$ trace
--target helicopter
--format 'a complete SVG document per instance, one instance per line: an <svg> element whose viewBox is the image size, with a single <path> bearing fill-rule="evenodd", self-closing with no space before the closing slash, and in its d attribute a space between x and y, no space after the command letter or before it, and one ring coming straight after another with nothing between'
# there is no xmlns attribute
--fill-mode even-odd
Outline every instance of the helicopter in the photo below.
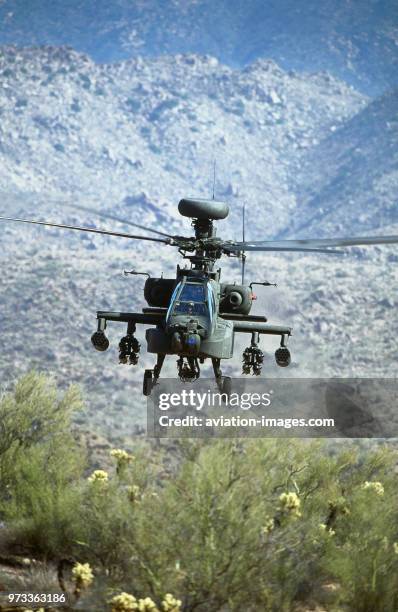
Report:
<svg viewBox="0 0 398 612"><path fill-rule="evenodd" d="M233 358L235 333L243 333L251 335L250 344L244 350L242 356L242 374L261 375L264 355L259 345L261 335L279 336L280 343L274 354L277 366L288 367L292 360L287 344L292 332L292 327L268 324L266 316L250 314L254 298L253 285L272 286L268 281L254 281L245 285L245 272L246 252L288 252L342 254L344 250L336 247L398 243L398 235L343 238L245 241L245 206L242 210L242 241L226 240L217 236L214 222L224 220L229 214L228 204L212 199L184 198L179 201L178 210L181 216L191 219L194 236L174 235L78 205L69 206L151 232L157 236L147 236L27 219L0 217L0 220L49 226L58 228L158 243L177 248L180 255L190 263L182 268L178 263L174 278L153 277L148 273L134 270L124 271L124 275L145 275L144 296L148 306L137 312L97 311L97 329L90 338L95 349L102 352L110 347L105 331L109 322L127 323L127 331L119 343L119 362L125 364L137 365L141 346L135 335L137 324L147 326L145 335L148 352L157 355L153 369L145 369L143 381L143 394L148 397L159 379L166 355L177 357L177 371L179 379L184 382L191 382L200 378L200 366L210 359L218 388L227 395L231 393L232 378L222 374L221 361ZM241 265L241 283L221 282L221 268L215 269L215 264L223 256L239 258Z"/></svg>

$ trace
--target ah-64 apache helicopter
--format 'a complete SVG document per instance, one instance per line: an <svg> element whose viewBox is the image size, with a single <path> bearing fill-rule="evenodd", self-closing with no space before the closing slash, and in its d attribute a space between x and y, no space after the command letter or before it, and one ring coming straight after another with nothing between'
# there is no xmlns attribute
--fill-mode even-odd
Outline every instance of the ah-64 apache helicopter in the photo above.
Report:
<svg viewBox="0 0 398 612"><path fill-rule="evenodd" d="M200 375L200 366L207 358L211 360L217 384L224 393L229 394L231 389L231 378L222 376L221 360L233 358L235 333L251 333L251 343L243 352L243 374L260 375L264 356L258 345L261 333L280 336L280 344L275 353L276 364L287 367L292 359L286 345L291 333L291 327L269 325L265 316L250 315L253 299L252 285L257 284L269 286L268 282L255 282L245 285L245 263L247 251L282 251L328 253L342 253L330 247L398 243L398 235L328 239L245 241L243 208L243 238L241 242L217 238L213 222L227 218L230 210L225 203L201 199L181 199L178 206L179 214L192 220L195 235L187 237L169 234L103 213L96 214L154 233L157 237L136 235L97 229L6 217L0 219L55 227L159 243L177 247L180 254L190 262L190 266L182 268L177 264L176 278L153 278L147 273L131 271L124 274L147 274L143 295L149 305L140 312L119 312L97 311L98 328L90 340L98 351L105 351L110 346L105 331L108 322L127 322L127 333L119 342L119 358L121 363L137 364L140 345L135 335L137 323L150 327L146 331L147 351L158 356L153 370L147 369L144 374L143 393L149 395L160 374L166 355L177 356L178 377L183 381L196 380ZM214 270L215 263L223 255L239 258L242 263L241 284L221 282L221 269ZM91 212L96 211L78 206L72 207Z"/></svg>

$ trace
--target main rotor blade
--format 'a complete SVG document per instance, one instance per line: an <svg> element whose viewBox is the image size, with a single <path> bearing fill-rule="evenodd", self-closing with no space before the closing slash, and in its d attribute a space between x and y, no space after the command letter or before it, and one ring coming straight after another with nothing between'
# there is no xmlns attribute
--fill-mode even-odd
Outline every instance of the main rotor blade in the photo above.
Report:
<svg viewBox="0 0 398 612"><path fill-rule="evenodd" d="M101 212L98 211L89 207L84 206L76 204L66 203L65 201L64 206L82 211L91 213L104 218L109 219L134 227L157 234L163 236L168 237L172 237L171 235L155 229L145 226L139 224L125 219L120 218L112 214Z"/></svg>
<svg viewBox="0 0 398 612"><path fill-rule="evenodd" d="M226 243L224 247L226 251L250 251L273 252L293 252L316 253L339 254L339 255L344 254L344 250L323 249L319 248L288 246L266 246L261 244L249 243L238 243L236 242L231 244Z"/></svg>
<svg viewBox="0 0 398 612"><path fill-rule="evenodd" d="M151 237L141 236L124 233L90 228L75 226L45 222L30 220L14 218L4 217L0 216L0 220L17 222L47 226L84 232L113 236L121 237L125 238L149 241L158 242L167 244L171 244L171 240Z"/></svg>
<svg viewBox="0 0 398 612"><path fill-rule="evenodd" d="M299 248L303 247L318 248L336 247L357 246L385 244L391 244L398 243L398 235L389 235L385 236L354 237L340 238L314 239L282 240L271 240L236 243L240 248L242 250L249 250L249 246L256 247L267 247L276 248L295 247Z"/></svg>

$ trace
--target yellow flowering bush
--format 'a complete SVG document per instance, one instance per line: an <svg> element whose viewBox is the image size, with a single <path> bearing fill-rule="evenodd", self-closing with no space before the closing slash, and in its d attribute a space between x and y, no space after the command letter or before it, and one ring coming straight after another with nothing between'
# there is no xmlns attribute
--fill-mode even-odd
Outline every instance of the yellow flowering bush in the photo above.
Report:
<svg viewBox="0 0 398 612"><path fill-rule="evenodd" d="M88 477L88 481L92 484L107 484L109 480L109 476L107 472L103 470L96 470Z"/></svg>
<svg viewBox="0 0 398 612"><path fill-rule="evenodd" d="M158 612L158 607L157 609L156 605L150 597L146 597L145 599L140 599L138 602L138 609L137 607L138 612Z"/></svg>
<svg viewBox="0 0 398 612"><path fill-rule="evenodd" d="M366 481L362 486L363 491L364 490L369 490L373 491L379 496L383 496L384 494L384 487L382 483L377 481Z"/></svg>
<svg viewBox="0 0 398 612"><path fill-rule="evenodd" d="M168 593L167 593L164 598L162 602L162 610L165 612L180 612L182 603L181 600L176 599L172 594Z"/></svg>
<svg viewBox="0 0 398 612"><path fill-rule="evenodd" d="M111 601L112 609L111 607L111 612L133 612L138 610L138 603L136 598L132 595L125 592L123 592L118 595L114 596Z"/></svg>
<svg viewBox="0 0 398 612"><path fill-rule="evenodd" d="M115 459L119 465L127 464L134 460L135 458L134 456L130 454L126 451L122 449L112 449L110 452L111 457Z"/></svg>
<svg viewBox="0 0 398 612"><path fill-rule="evenodd" d="M301 517L300 507L301 505L301 500L295 492L290 492L286 493L282 493L279 498L280 505L279 506L281 511L291 516L292 517L297 518Z"/></svg>
<svg viewBox="0 0 398 612"><path fill-rule="evenodd" d="M77 588L81 589L88 588L92 583L94 578L92 570L89 563L81 563L77 562L72 569L72 577L75 584Z"/></svg>
<svg viewBox="0 0 398 612"><path fill-rule="evenodd" d="M264 535L270 534L269 533L273 530L275 526L275 522L274 518L270 517L268 517L265 522L261 530Z"/></svg>
<svg viewBox="0 0 398 612"><path fill-rule="evenodd" d="M159 611L154 601L149 597L137 600L135 596L125 592L113 597L111 601L112 608L111 609L112 612L159 612ZM175 612L179 612L177 608Z"/></svg>
<svg viewBox="0 0 398 612"><path fill-rule="evenodd" d="M319 526L320 531L326 534L331 537L335 535L335 531L332 529L327 527L327 525L323 523L322 522Z"/></svg>
<svg viewBox="0 0 398 612"><path fill-rule="evenodd" d="M131 461L132 457L128 452L122 449L112 449L110 452L111 457L115 458L117 460Z"/></svg>

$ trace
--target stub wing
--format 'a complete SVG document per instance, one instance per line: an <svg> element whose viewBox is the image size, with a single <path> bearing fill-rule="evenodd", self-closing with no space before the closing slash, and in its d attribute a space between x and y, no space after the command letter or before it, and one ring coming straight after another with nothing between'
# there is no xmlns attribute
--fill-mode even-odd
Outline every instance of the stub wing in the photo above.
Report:
<svg viewBox="0 0 398 612"><path fill-rule="evenodd" d="M292 332L292 328L285 326L281 326L271 325L264 323L248 321L234 321L233 326L234 332L250 333L257 332L260 334L276 335L285 336L290 336Z"/></svg>
<svg viewBox="0 0 398 612"><path fill-rule="evenodd" d="M165 321L165 314L154 309L154 312L133 313L112 311L97 311L97 319L100 321L109 321L131 323L150 325L158 325Z"/></svg>

